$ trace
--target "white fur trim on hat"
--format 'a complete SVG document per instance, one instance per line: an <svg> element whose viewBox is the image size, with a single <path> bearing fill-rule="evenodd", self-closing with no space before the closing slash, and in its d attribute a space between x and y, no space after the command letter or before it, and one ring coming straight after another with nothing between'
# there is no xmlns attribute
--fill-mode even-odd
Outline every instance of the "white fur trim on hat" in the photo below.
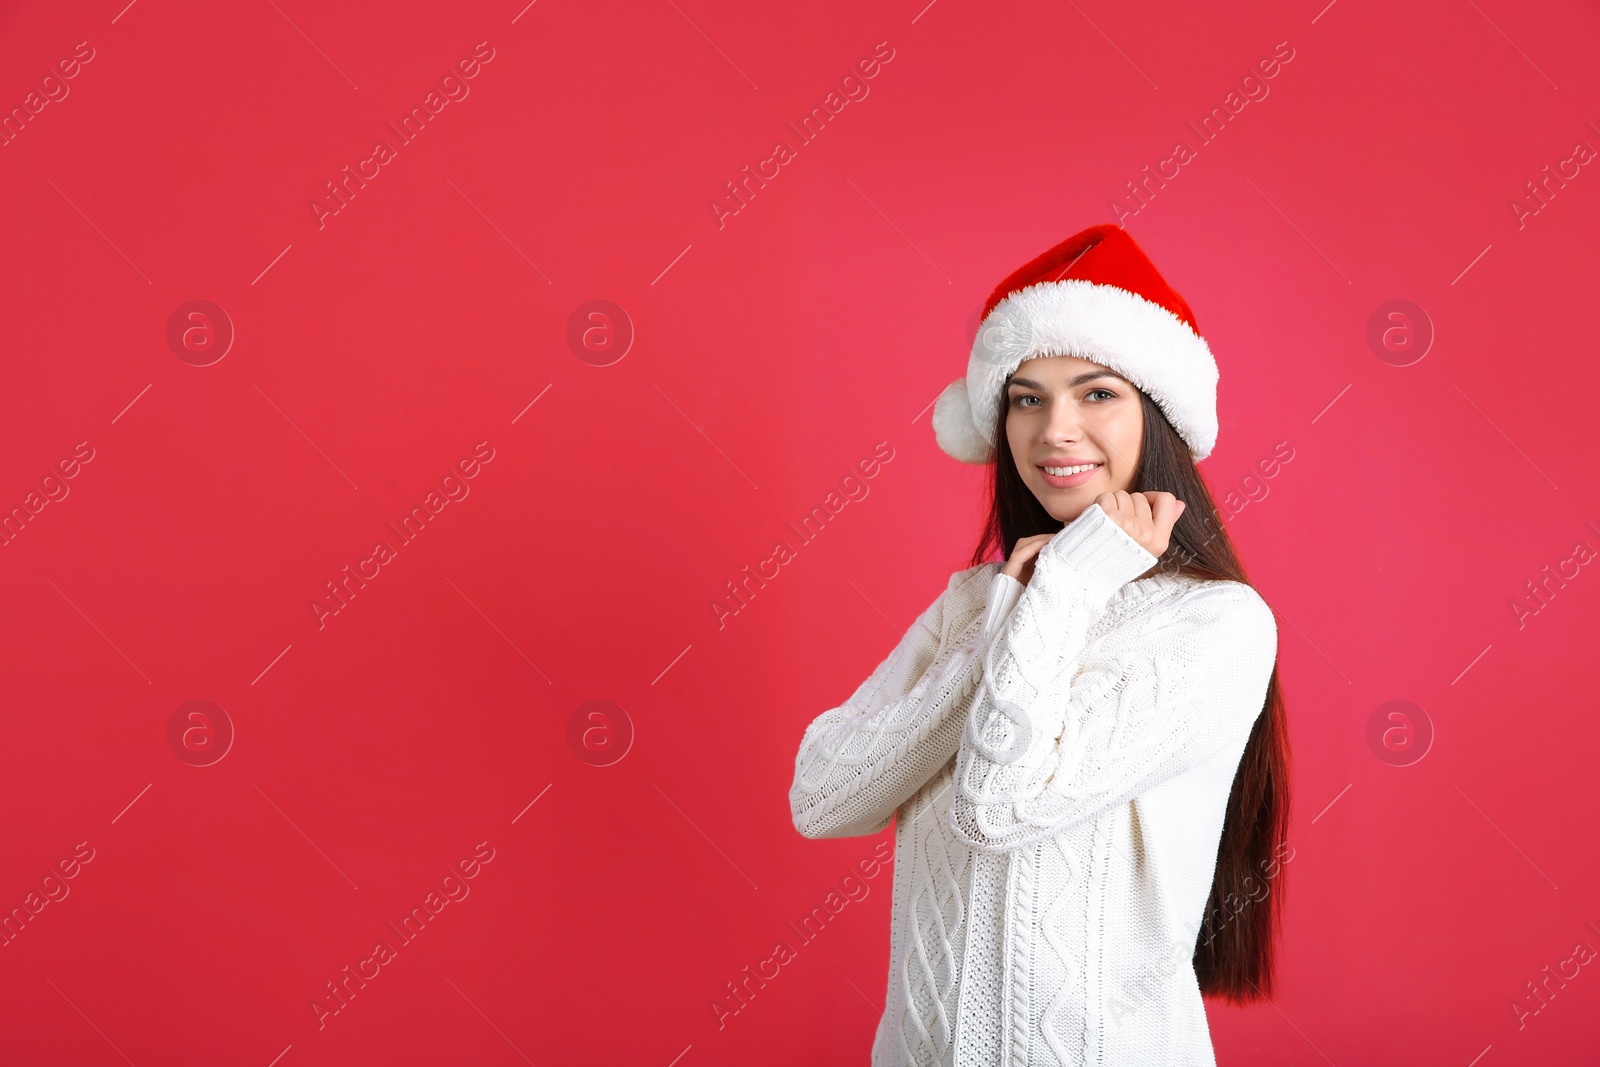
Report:
<svg viewBox="0 0 1600 1067"><path fill-rule="evenodd" d="M1007 295L982 321L973 343L963 389L957 392L954 384L942 393L935 409L935 426L939 447L952 457L970 463L988 462L996 442L992 439L1005 379L1024 361L1040 356L1070 355L1101 364L1130 381L1154 400L1189 446L1196 461L1206 458L1215 446L1218 429L1216 410L1217 366L1205 340L1169 310L1124 289L1079 279L1037 283ZM976 433L984 446L981 450L967 435Z"/></svg>
<svg viewBox="0 0 1600 1067"><path fill-rule="evenodd" d="M935 403L932 419L938 445L947 454L964 462L978 464L986 463L993 458L993 447L974 425L965 379L957 379L949 384L938 397Z"/></svg>

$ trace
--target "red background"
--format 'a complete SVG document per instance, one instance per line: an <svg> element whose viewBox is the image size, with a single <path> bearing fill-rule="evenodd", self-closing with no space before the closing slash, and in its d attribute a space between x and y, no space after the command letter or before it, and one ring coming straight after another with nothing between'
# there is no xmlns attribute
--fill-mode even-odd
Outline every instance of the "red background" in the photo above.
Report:
<svg viewBox="0 0 1600 1067"><path fill-rule="evenodd" d="M82 40L95 55L0 153L6 215L0 505L19 508L80 441L94 455L0 552L6 727L0 761L0 908L18 908L80 841L95 855L0 953L0 1055L6 1064L863 1064L884 997L890 873L720 1028L711 1003L880 842L802 840L785 799L803 726L851 693L971 552L982 476L936 450L925 409L964 367L974 312L999 278L1071 232L1115 217L1110 202L1284 41L1294 54L1220 136L1124 222L1194 309L1221 366L1218 449L1202 466L1258 587L1277 611L1296 762L1280 990L1271 1005L1210 1008L1218 1060L1230 1064L1578 1064L1600 1056L1600 973L1590 964L1519 1020L1512 1001L1583 943L1600 950L1594 702L1600 579L1587 564L1519 621L1512 601L1600 533L1591 412L1600 174L1589 164L1520 225L1508 202L1581 141L1600 148L1599 15L1582 3L1115 5L645 3L110 3L8 5L0 19L0 104L12 109ZM311 1002L482 841L494 850L469 889L320 1028ZM869 487L721 629L710 603L882 441L894 452ZM494 454L420 537L320 628L310 603L483 440ZM321 227L309 203L481 41L494 50L468 87ZM883 41L894 52L854 101L721 228L708 204ZM237 333L224 359L195 367L166 343L168 317L192 299L219 304ZM1420 305L1436 336L1423 359L1397 367L1365 339L1373 311L1394 298ZM591 699L620 705L635 735L622 761L593 767L568 742L568 720ZM597 367L566 342L573 311L602 298L620 307L636 335L623 359ZM191 699L220 705L235 734L224 759L196 767L167 740L174 711ZM1424 759L1399 767L1368 741L1369 719L1388 700L1414 701L1434 737ZM1260 476L1281 441L1294 457Z"/></svg>

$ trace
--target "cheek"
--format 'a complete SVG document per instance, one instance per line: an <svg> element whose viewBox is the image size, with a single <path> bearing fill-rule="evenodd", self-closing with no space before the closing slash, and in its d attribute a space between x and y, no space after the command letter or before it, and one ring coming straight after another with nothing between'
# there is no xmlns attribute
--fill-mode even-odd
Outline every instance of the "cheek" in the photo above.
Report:
<svg viewBox="0 0 1600 1067"><path fill-rule="evenodd" d="M1107 485L1105 491L1131 491L1133 480L1132 468L1125 466L1119 466L1107 475Z"/></svg>
<svg viewBox="0 0 1600 1067"><path fill-rule="evenodd" d="M1124 462L1136 459L1142 444L1143 418L1141 409L1135 404L1128 410L1120 413L1111 429L1118 449L1123 455L1130 458Z"/></svg>
<svg viewBox="0 0 1600 1067"><path fill-rule="evenodd" d="M1024 433L1022 427L1022 420L1012 415L1008 410L1004 425L1005 433L1005 439L1012 450L1013 457L1016 457L1018 443L1023 443Z"/></svg>
<svg viewBox="0 0 1600 1067"><path fill-rule="evenodd" d="M1109 460L1105 474L1111 490L1128 489L1131 485L1142 445L1142 413L1136 405L1131 412L1119 411L1101 422L1102 444L1106 448Z"/></svg>
<svg viewBox="0 0 1600 1067"><path fill-rule="evenodd" d="M1025 480L1037 474L1029 460L1033 442L1033 430L1027 417L1013 413L1006 419L1005 436L1014 464Z"/></svg>

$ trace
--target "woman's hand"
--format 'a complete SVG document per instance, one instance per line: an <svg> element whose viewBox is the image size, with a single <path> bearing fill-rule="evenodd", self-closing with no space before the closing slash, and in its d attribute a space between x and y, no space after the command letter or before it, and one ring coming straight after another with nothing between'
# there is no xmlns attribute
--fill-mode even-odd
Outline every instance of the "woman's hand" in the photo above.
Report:
<svg viewBox="0 0 1600 1067"><path fill-rule="evenodd" d="M1050 541L1054 534L1044 534L1021 538L1015 544L1011 555L1002 569L1002 573L1007 574L1026 586L1033 573L1035 560L1040 550Z"/></svg>
<svg viewBox="0 0 1600 1067"><path fill-rule="evenodd" d="M1168 492L1131 492L1119 491L1101 493L1095 500L1105 514L1115 522L1153 556L1161 557L1169 545L1171 530L1187 505Z"/></svg>
<svg viewBox="0 0 1600 1067"><path fill-rule="evenodd" d="M1186 503L1167 492L1137 492L1118 491L1101 493L1094 501L1106 515L1158 559L1168 547L1173 526L1186 508ZM1018 539L1011 554L1001 571L1026 586L1032 575L1037 555L1055 534L1043 534Z"/></svg>

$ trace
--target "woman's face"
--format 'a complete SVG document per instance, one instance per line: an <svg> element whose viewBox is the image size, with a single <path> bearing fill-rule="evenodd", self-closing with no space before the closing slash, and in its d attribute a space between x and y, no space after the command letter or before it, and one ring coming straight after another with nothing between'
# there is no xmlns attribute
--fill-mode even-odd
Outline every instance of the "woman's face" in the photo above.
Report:
<svg viewBox="0 0 1600 1067"><path fill-rule="evenodd" d="M1101 365L1071 355L1032 358L1020 364L1007 383L1002 401L1007 405L1006 436L1016 466L1026 484L1052 517L1067 524L1080 515L1103 492L1130 489L1139 458L1143 431L1143 411L1139 392L1130 382ZM1071 474L1061 468L1075 468Z"/></svg>

